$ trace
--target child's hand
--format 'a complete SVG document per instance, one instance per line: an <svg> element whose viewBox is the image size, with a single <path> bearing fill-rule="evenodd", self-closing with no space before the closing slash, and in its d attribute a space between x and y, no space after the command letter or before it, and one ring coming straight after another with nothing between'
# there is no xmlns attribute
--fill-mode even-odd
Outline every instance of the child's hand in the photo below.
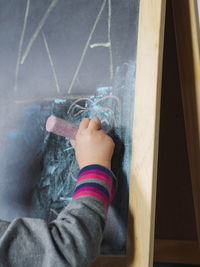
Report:
<svg viewBox="0 0 200 267"><path fill-rule="evenodd" d="M89 119L85 118L81 121L76 137L75 148L76 156L80 169L91 164L97 164L102 165L110 169L111 167L111 161L115 145L111 137L108 136L101 128L101 121L97 118Z"/></svg>

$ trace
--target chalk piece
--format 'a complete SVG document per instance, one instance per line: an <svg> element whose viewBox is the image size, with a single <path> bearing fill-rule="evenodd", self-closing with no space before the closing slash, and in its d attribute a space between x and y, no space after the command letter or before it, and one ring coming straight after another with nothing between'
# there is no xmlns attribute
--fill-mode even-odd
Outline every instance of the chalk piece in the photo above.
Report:
<svg viewBox="0 0 200 267"><path fill-rule="evenodd" d="M68 137L74 140L79 127L76 125L72 124L65 120L59 118L55 116L51 115L47 120L46 125L46 130L53 133L64 137Z"/></svg>

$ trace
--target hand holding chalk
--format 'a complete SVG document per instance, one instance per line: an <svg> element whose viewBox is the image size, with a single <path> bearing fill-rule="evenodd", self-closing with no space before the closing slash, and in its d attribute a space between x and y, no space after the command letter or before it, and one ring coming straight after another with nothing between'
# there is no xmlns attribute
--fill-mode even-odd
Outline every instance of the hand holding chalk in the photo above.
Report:
<svg viewBox="0 0 200 267"><path fill-rule="evenodd" d="M46 126L46 130L53 133L64 137L68 137L72 139L75 139L76 134L78 130L79 126L73 124L68 122L68 121L62 119L52 115L47 119Z"/></svg>
<svg viewBox="0 0 200 267"><path fill-rule="evenodd" d="M114 150L115 145L111 137L106 134L102 129L101 121L97 118L90 119L85 117L81 122L76 137L76 144L75 149L76 157L79 167L82 168L91 164L98 164L106 167L110 169L111 167L111 161Z"/></svg>
<svg viewBox="0 0 200 267"><path fill-rule="evenodd" d="M84 118L80 124L80 127L76 125L70 123L64 120L52 115L47 119L46 126L46 130L53 133L64 137L68 137L74 140L76 135L76 148L75 146L76 158L80 168L92 164L99 164L108 168L112 167L111 166L111 159L113 154L114 148L114 143L111 137L108 136L101 128L101 122L99 119L95 118L92 119Z"/></svg>

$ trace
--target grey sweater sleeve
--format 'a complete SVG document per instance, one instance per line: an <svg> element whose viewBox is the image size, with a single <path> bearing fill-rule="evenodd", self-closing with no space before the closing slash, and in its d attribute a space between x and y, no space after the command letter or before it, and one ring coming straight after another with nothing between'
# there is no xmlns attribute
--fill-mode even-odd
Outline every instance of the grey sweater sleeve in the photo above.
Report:
<svg viewBox="0 0 200 267"><path fill-rule="evenodd" d="M0 221L0 267L10 266L17 267L32 267L79 266L89 266L98 254L106 221L108 206L113 196L114 182L112 173L107 169L98 165L91 165L80 171L73 199L70 204L58 215L57 219L48 224L46 221L40 219L24 218L18 218L10 222Z"/></svg>

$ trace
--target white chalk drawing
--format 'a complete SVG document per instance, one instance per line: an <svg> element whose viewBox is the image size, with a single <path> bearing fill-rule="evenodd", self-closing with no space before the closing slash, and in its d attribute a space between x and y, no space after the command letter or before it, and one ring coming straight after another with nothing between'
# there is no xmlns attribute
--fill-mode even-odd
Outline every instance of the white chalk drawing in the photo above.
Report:
<svg viewBox="0 0 200 267"><path fill-rule="evenodd" d="M49 60L49 61L52 71L55 82L56 87L58 94L60 91L60 89L57 76L56 73L56 72L52 58L49 48L46 37L43 31L42 30L42 34L45 46Z"/></svg>
<svg viewBox="0 0 200 267"><path fill-rule="evenodd" d="M99 98L101 99L96 99L96 97L93 101L91 98L80 98L74 101L69 107L67 114L71 115L70 116L75 118L82 115L87 112L94 111L99 114L101 114L105 113L109 114L109 118L106 118L100 122L105 123L108 125L112 128L117 126L117 122L115 109L113 109L110 105L108 106L106 105L106 101L109 100L114 100L115 104L114 106L117 106L117 109L120 115L121 109L121 103L119 97L112 95L108 95L110 96L106 96Z"/></svg>
<svg viewBox="0 0 200 267"><path fill-rule="evenodd" d="M29 42L21 59L20 64L24 64L25 61L31 49L34 42L38 36L42 29L45 23L51 12L58 2L60 0L53 0L47 9L44 15L40 21L34 33Z"/></svg>
<svg viewBox="0 0 200 267"><path fill-rule="evenodd" d="M111 25L112 13L111 0L103 0L102 4L98 13L87 40L73 76L70 84L67 90L70 95L75 82L78 78L78 74L83 63L86 54L89 46L91 48L101 47L105 47L109 49L110 71L110 80L114 79L113 78L113 58L112 53L111 30ZM49 48L46 37L42 29L45 24L47 19L54 8L57 4L59 0L53 0L45 12L36 29L34 33L30 39L25 49L25 51L22 56L22 48L26 31L28 18L29 14L30 4L30 0L27 0L27 3L25 13L23 26L20 40L17 60L15 74L15 79L14 90L17 91L18 87L18 79L20 67L20 64L24 64L25 61L28 56L35 41L40 33L42 33L42 35L45 47L49 60L49 62L52 72L56 87L57 94L61 92L60 91L59 82L57 77L55 68ZM96 29L96 27L106 6L106 2L108 5L108 24L107 28L108 34L107 39L108 37L108 42L102 43L98 43L90 44L91 40Z"/></svg>
<svg viewBox="0 0 200 267"><path fill-rule="evenodd" d="M111 45L111 43L109 42L105 42L107 43L95 43L90 45L90 48L103 47L110 47Z"/></svg>
<svg viewBox="0 0 200 267"><path fill-rule="evenodd" d="M14 91L18 91L18 79L20 67L20 64L24 64L25 61L31 49L34 42L38 36L44 25L50 13L56 5L59 0L53 0L47 9L41 20L38 25L26 48L24 53L22 57L22 47L24 42L24 38L26 31L29 13L30 7L30 0L27 0L27 1L24 18L23 26L19 44L18 54L17 59L15 72L15 76ZM46 40L45 36L43 35L44 42L47 52L50 62L56 84L57 92L61 91L60 90L58 84L56 73L54 67L52 67L53 65L48 46Z"/></svg>
<svg viewBox="0 0 200 267"><path fill-rule="evenodd" d="M96 28L97 25L100 19L102 13L105 7L107 0L104 0L97 16L93 26L86 43L81 56L80 59L80 60L77 67L73 77L70 85L68 89L68 94L70 94L75 81L77 77L82 64L87 51L89 45Z"/></svg>
<svg viewBox="0 0 200 267"><path fill-rule="evenodd" d="M15 73L15 81L14 90L17 91L18 87L18 78L20 63L22 51L23 41L24 43L24 37L26 29L28 16L30 7L30 0L27 0L27 4L26 6L24 20L21 36L19 44L19 48L18 53L16 66Z"/></svg>
<svg viewBox="0 0 200 267"><path fill-rule="evenodd" d="M88 48L89 45L96 28L97 25L100 19L102 13L105 7L106 3L108 3L108 42L106 43L93 44L89 46L92 48L99 46L109 47L110 67L110 80L112 80L113 76L113 63L112 54L111 35L111 18L112 14L111 7L111 0L104 0L101 7L93 26L88 38L88 39L84 48L77 67L71 82L69 87L68 90L68 94L70 94L76 79L77 79L78 74L84 59L87 52Z"/></svg>
<svg viewBox="0 0 200 267"><path fill-rule="evenodd" d="M108 0L108 41L110 44L111 45L107 48L109 48L110 64L110 80L114 79L113 78L113 61L112 50L111 35L111 19L112 15L111 0Z"/></svg>

